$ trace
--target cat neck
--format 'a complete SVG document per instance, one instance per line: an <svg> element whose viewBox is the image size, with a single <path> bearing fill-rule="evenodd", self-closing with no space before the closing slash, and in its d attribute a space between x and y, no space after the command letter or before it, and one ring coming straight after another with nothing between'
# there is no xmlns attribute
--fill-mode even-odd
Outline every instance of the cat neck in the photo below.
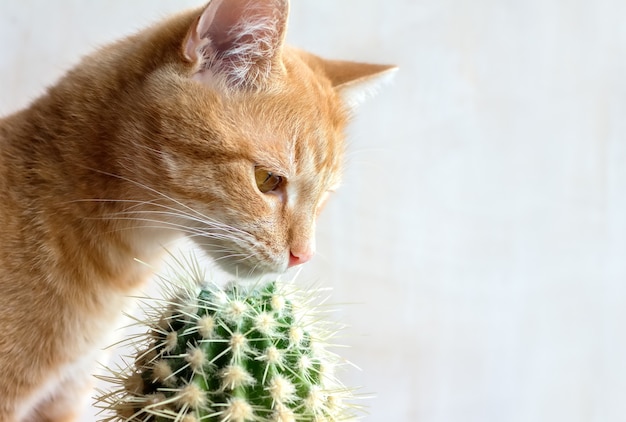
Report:
<svg viewBox="0 0 626 422"><path fill-rule="evenodd" d="M127 295L144 282L150 270L135 259L150 263L158 261L163 246L175 238L176 233L148 228L149 224L139 225L128 211L141 201L141 196L128 194L136 186L118 174L132 157L132 152L118 148L114 130L107 131L86 113L79 114L80 101L75 98L49 93L27 109L0 120L0 202L0 219L3 223L3 249L9 253L13 250L21 252L8 260L18 266L30 264L32 276L38 273L42 276L33 278L44 283L54 279L54 285L47 284L46 288L74 291L78 288L86 298L91 290L96 295L104 289L115 289ZM138 197L137 202L126 201L131 197Z"/></svg>

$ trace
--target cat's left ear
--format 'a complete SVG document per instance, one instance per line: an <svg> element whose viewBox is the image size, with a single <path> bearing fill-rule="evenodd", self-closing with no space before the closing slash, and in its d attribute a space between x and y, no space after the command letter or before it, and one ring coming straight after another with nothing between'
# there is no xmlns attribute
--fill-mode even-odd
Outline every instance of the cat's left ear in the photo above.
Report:
<svg viewBox="0 0 626 422"><path fill-rule="evenodd" d="M346 61L324 60L323 63L324 70L328 78L350 108L355 108L368 98L377 92L381 87L392 80L399 67L392 65L384 65L363 63Z"/></svg>
<svg viewBox="0 0 626 422"><path fill-rule="evenodd" d="M289 0L211 0L190 28L182 46L185 59L196 65L194 78L211 85L221 84L231 88L258 88L274 72L283 71L280 57L286 30L289 6Z"/></svg>

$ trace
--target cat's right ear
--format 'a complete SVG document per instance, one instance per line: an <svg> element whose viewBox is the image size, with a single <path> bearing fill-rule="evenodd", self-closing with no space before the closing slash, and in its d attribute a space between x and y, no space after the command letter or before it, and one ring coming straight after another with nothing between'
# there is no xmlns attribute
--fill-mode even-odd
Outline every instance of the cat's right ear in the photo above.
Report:
<svg viewBox="0 0 626 422"><path fill-rule="evenodd" d="M225 86L229 88L252 89L260 87L273 72L282 71L280 55L285 36L289 5L289 0L211 0L190 28L182 46L185 59L195 66L193 78L211 86Z"/></svg>
<svg viewBox="0 0 626 422"><path fill-rule="evenodd" d="M399 68L394 65L384 65L332 60L321 60L324 70L334 87L339 93L349 108L353 109L360 105L367 98L377 92L380 87L390 82Z"/></svg>

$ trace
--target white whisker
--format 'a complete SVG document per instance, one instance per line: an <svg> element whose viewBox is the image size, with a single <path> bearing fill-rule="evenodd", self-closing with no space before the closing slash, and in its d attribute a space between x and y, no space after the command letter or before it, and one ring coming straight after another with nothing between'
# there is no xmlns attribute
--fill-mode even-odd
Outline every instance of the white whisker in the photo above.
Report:
<svg viewBox="0 0 626 422"><path fill-rule="evenodd" d="M124 181L138 187L154 197L146 200L138 200L119 198L85 198L71 202L102 204L99 213L85 219L99 219L110 223L110 233L148 229L166 231L183 235L212 256L214 262L221 263L232 270L241 264L251 276L274 260L267 252L267 247L252 233L210 217L177 199L142 183L122 176L90 168L92 171ZM170 243L166 237L159 241Z"/></svg>

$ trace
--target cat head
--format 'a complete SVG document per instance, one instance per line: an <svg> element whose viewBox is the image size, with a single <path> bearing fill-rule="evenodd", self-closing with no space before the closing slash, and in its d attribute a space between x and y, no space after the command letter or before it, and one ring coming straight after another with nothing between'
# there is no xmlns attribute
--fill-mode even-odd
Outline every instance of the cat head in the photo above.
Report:
<svg viewBox="0 0 626 422"><path fill-rule="evenodd" d="M344 149L344 129L354 104L395 67L326 60L284 45L288 13L288 0L213 0L203 9L170 22L168 40L174 39L175 59L155 67L142 83L142 97L137 104L148 121L143 148L134 159L151 163L156 178L142 179L143 171L132 176L174 202L175 213L167 212L170 223L179 226L225 268L241 275L284 271L289 267L308 261L315 254L315 221L327 197L339 185ZM141 157L147 150L151 158Z"/></svg>

